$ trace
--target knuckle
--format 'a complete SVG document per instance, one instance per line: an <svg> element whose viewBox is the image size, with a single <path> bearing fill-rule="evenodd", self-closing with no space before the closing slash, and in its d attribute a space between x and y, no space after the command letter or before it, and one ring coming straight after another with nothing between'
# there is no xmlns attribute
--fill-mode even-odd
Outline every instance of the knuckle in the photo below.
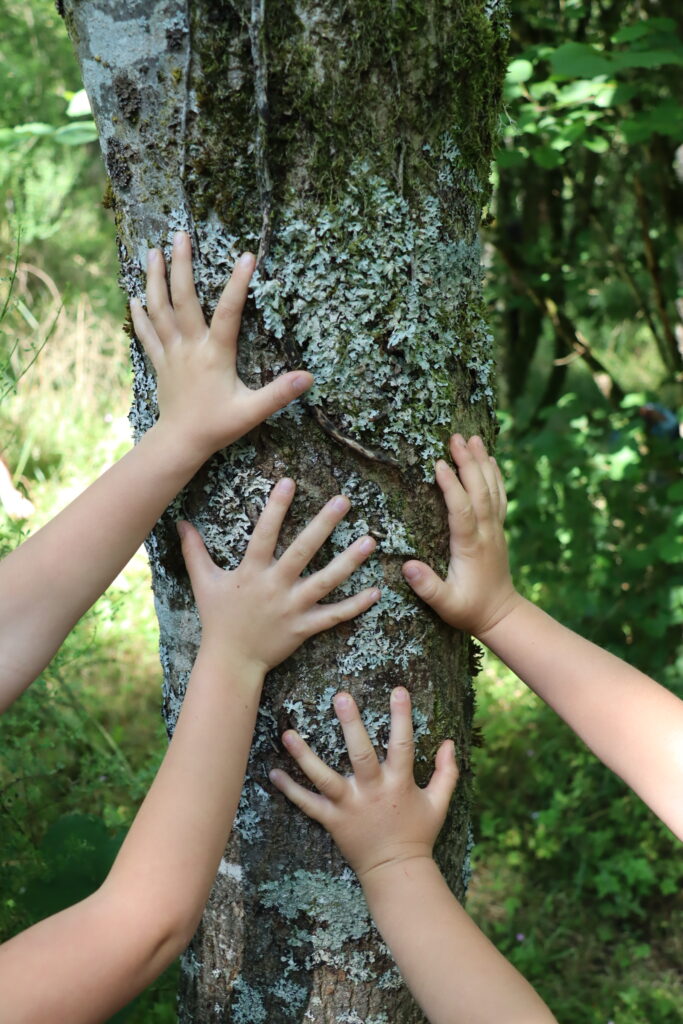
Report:
<svg viewBox="0 0 683 1024"><path fill-rule="evenodd" d="M363 767L372 764L376 757L374 749L371 747L363 747L354 752L353 759L354 763Z"/></svg>
<svg viewBox="0 0 683 1024"><path fill-rule="evenodd" d="M241 312L241 305L231 299L220 301L216 309L215 316L219 322L231 321L240 316Z"/></svg>
<svg viewBox="0 0 683 1024"><path fill-rule="evenodd" d="M315 780L315 785L320 794L330 797L335 788L335 781L334 777L327 773L323 773Z"/></svg>
<svg viewBox="0 0 683 1024"><path fill-rule="evenodd" d="M311 545L300 538L293 542L290 549L292 554L298 559L304 559L309 560L313 553Z"/></svg>

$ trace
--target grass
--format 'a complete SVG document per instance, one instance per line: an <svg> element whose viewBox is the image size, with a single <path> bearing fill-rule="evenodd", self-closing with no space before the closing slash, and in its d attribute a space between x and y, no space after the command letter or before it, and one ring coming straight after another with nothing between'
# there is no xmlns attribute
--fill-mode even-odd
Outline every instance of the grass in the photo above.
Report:
<svg viewBox="0 0 683 1024"><path fill-rule="evenodd" d="M591 756L545 705L493 656L487 655L478 688L479 723L485 741L474 762L478 780L477 839L468 908L476 921L543 996L561 1021L582 1024L675 1024L683 1006L683 894L653 892L639 902L638 912L626 914L607 896L599 902L589 897L590 887L584 876L598 873L602 864L592 848L581 854L591 834L604 829L625 852L638 857L640 801ZM549 789L562 787L562 762L592 760L595 784L622 789L620 810L624 830L634 829L631 843L610 820L609 799L566 808L565 829L558 828L552 837L557 845L539 846L536 823ZM660 833L660 827L650 815L644 834ZM675 840L668 843L672 858L678 855Z"/></svg>
<svg viewBox="0 0 683 1024"><path fill-rule="evenodd" d="M485 931L541 992L560 1020L577 1024L674 1024L683 1005L683 902L680 895L623 881L622 904L633 888L631 911L607 896L598 900L593 879L604 875L606 858L594 843L596 835L607 830L607 844L623 844L635 872L639 851L628 844L631 821L635 837L652 835L634 798L614 790L605 769L592 765L567 729L514 677L490 658L479 680L479 721L486 742L477 757L479 804L476 812L479 837L469 908ZM8 825L0 842L0 865L8 883L0 907L1 939L46 913L45 880L68 901L72 877L58 874L45 845L56 827L89 815L105 823L104 845L117 842L131 821L163 754L166 742L159 712L160 671L156 651L157 636L146 557L140 551L71 635L64 648L35 687L0 722L0 808ZM0 439L16 477L37 509L27 524L11 522L0 511L0 543L6 551L49 519L129 446L127 348L116 313L103 314L84 293L64 305L58 285L35 263L19 262L10 316L3 324L7 338L18 338L13 374L47 341L13 395L0 406ZM171 970L127 1013L116 1018L134 1024L174 1021L175 970ZM566 784L569 804L543 832L538 817L561 804ZM586 779L584 794L571 794L571 773ZM653 851L668 849L664 839L652 832ZM613 821L604 807L619 807L619 821Z"/></svg>

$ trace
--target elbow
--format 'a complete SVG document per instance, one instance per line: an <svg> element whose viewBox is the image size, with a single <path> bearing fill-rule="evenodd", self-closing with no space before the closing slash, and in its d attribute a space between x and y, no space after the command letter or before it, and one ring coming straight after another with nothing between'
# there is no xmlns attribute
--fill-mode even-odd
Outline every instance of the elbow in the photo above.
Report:
<svg viewBox="0 0 683 1024"><path fill-rule="evenodd" d="M129 953L135 965L134 973L138 975L139 988L144 988L163 972L188 946L200 921L203 910L173 896L163 900L134 897L130 891L122 892L120 887L108 885L106 881L99 891L100 898L109 909L106 913L112 933L127 937L125 941L129 944Z"/></svg>

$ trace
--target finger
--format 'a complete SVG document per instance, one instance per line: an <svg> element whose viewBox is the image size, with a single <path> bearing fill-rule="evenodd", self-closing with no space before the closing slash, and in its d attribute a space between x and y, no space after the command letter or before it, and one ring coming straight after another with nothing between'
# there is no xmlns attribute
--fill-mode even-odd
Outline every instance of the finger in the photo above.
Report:
<svg viewBox="0 0 683 1024"><path fill-rule="evenodd" d="M170 272L170 287L172 303L178 327L183 337L189 340L199 340L206 334L206 326L202 309L196 294L193 275L191 242L188 233L179 231L175 234L174 239Z"/></svg>
<svg viewBox="0 0 683 1024"><path fill-rule="evenodd" d="M212 318L210 328L210 335L223 345L235 349L240 328L242 312L247 298L249 284L255 265L255 256L248 252L241 255L234 267L230 277L220 297Z"/></svg>
<svg viewBox="0 0 683 1024"><path fill-rule="evenodd" d="M498 512L500 523L504 522L507 511L508 500L502 473L495 458L491 455L491 460L495 468L496 480L499 492L499 503Z"/></svg>
<svg viewBox="0 0 683 1024"><path fill-rule="evenodd" d="M399 773L412 776L414 756L414 743L410 693L403 687L397 687L392 691L390 703L391 715L391 725L389 741L387 752L387 763L389 767Z"/></svg>
<svg viewBox="0 0 683 1024"><path fill-rule="evenodd" d="M139 298L135 297L130 299L130 313L135 333L156 371L163 355L163 347L150 320L143 307Z"/></svg>
<svg viewBox="0 0 683 1024"><path fill-rule="evenodd" d="M440 747L437 753L435 761L435 770L425 791L435 807L444 817L456 786L459 774L455 758L455 748L452 740L446 740Z"/></svg>
<svg viewBox="0 0 683 1024"><path fill-rule="evenodd" d="M468 446L479 466L489 492L491 509L495 518L498 518L499 492L494 466L482 439L477 435L473 435L468 442Z"/></svg>
<svg viewBox="0 0 683 1024"><path fill-rule="evenodd" d="M245 433L297 398L303 393L310 388L313 383L313 376L306 371L297 370L285 373L260 389L247 392L248 410L245 417Z"/></svg>
<svg viewBox="0 0 683 1024"><path fill-rule="evenodd" d="M273 784L281 792L296 806L311 818L324 825L328 817L325 811L330 809L329 803L321 795L314 793L297 783L285 772L279 769L273 769L268 775Z"/></svg>
<svg viewBox="0 0 683 1024"><path fill-rule="evenodd" d="M455 434L451 439L450 446L451 454L457 467L459 478L472 504L477 519L488 519L491 515L491 498L489 488L483 473L480 461L475 457L476 447L472 450L461 434Z"/></svg>
<svg viewBox="0 0 683 1024"><path fill-rule="evenodd" d="M335 557L325 568L303 579L301 585L301 596L304 601L314 603L326 596L349 577L369 556L376 549L376 541L371 537L365 536L357 540L343 552Z"/></svg>
<svg viewBox="0 0 683 1024"><path fill-rule="evenodd" d="M270 565L274 557L275 549L284 520L293 498L295 491L295 482L289 478L283 478L275 485L263 510L255 526L249 541L245 557L265 565Z"/></svg>
<svg viewBox="0 0 683 1024"><path fill-rule="evenodd" d="M465 544L476 536L477 528L477 517L469 495L451 467L444 460L439 460L436 465L435 472L436 480L442 492L446 504L449 529L449 540L451 556L454 556L459 546Z"/></svg>
<svg viewBox="0 0 683 1024"><path fill-rule="evenodd" d="M370 588L338 602L322 605L317 605L306 615L306 635L309 637L347 621L364 612L379 600L382 592L375 588Z"/></svg>
<svg viewBox="0 0 683 1024"><path fill-rule="evenodd" d="M339 495L330 500L298 536L282 555L279 561L280 568L283 573L292 578L298 577L314 555L344 517L350 508L350 502L347 497Z"/></svg>
<svg viewBox="0 0 683 1024"><path fill-rule="evenodd" d="M294 759L301 770L316 788L320 794L333 801L339 800L343 796L348 784L346 780L331 768L314 753L308 745L295 730L289 730L282 735L283 744Z"/></svg>
<svg viewBox="0 0 683 1024"><path fill-rule="evenodd" d="M147 270L146 293L148 315L153 325L162 346L176 338L178 333L174 313L169 298L163 253L159 248L149 249L147 256Z"/></svg>
<svg viewBox="0 0 683 1024"><path fill-rule="evenodd" d="M350 760L356 779L360 782L368 782L380 776L381 768L376 753L361 719L357 706L350 694L342 692L335 696L334 701L335 712L341 724Z"/></svg>
<svg viewBox="0 0 683 1024"><path fill-rule="evenodd" d="M439 615L443 618L446 613L448 597L448 585L428 566L422 562L411 559L402 566L403 575L415 593Z"/></svg>
<svg viewBox="0 0 683 1024"><path fill-rule="evenodd" d="M194 526L184 521L179 521L176 525L181 542L182 553L191 583L194 591L201 582L202 578L222 571L212 560L199 533Z"/></svg>

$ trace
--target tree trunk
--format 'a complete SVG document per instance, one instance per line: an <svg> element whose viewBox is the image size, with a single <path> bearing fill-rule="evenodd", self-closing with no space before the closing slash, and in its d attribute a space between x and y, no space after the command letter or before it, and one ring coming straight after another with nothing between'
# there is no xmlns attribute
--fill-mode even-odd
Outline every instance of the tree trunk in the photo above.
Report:
<svg viewBox="0 0 683 1024"><path fill-rule="evenodd" d="M323 553L323 561L366 530L379 540L378 554L354 576L348 590L377 582L383 601L359 620L313 639L267 679L242 802L203 922L183 962L181 1022L413 1022L423 1020L369 921L359 886L326 834L287 804L268 782L268 769L286 763L278 736L293 724L333 766L345 766L344 746L331 709L331 695L342 686L354 692L377 746L387 743L389 689L403 682L414 695L418 777L427 779L440 740L453 735L463 774L440 844L440 860L453 891L463 899L468 877L473 652L468 636L454 635L416 601L402 581L400 564L413 553L445 568L448 538L443 506L433 482L433 465L453 428L492 439L492 358L480 287L478 222L489 193L489 164L497 126L506 24L499 0L297 0L181 3L177 0L66 0L65 15L97 121L117 221L123 284L129 295L142 294L147 245L168 246L175 228L191 231L199 296L210 314L236 253L258 247L259 271L241 335L241 374L254 387L287 368L304 366L317 378L309 395L209 462L162 518L148 541L159 622L165 717L171 734L198 644L199 625L173 525L180 511L199 527L214 558L226 567L238 564L250 530L274 481L286 473L299 483L284 542L335 492L348 493L354 508ZM154 379L137 342L133 338L134 400L131 417L136 437L149 427L155 416Z"/></svg>

